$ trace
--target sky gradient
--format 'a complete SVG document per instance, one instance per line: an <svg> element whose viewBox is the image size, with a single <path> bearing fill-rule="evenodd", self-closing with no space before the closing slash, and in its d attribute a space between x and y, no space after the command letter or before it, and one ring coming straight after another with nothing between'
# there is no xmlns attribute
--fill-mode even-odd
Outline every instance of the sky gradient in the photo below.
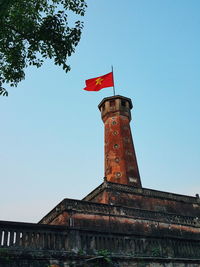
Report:
<svg viewBox="0 0 200 267"><path fill-rule="evenodd" d="M0 98L1 125L0 140L1 147L0 152L0 220L7 220L31 222L37 222L64 198L81 199L103 181L104 173L104 151L103 126L97 106L103 98L112 95L112 88L106 88L98 92L87 92L83 90L86 79L100 76L111 71L111 65L114 66L116 93L131 98L133 105L131 126L143 187L189 195L200 193L200 60L200 0L170 0L166 1L154 0L128 0L124 1L112 0L88 0L88 7L84 19L85 24L81 40L74 55L70 58L71 71L66 74L48 59L42 68L27 68L25 81L21 82L18 87L9 89L9 98Z"/></svg>

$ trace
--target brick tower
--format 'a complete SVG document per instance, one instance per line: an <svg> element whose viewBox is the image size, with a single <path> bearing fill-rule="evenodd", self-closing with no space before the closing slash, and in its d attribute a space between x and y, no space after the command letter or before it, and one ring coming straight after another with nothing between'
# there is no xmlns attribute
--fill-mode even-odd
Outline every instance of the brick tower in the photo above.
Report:
<svg viewBox="0 0 200 267"><path fill-rule="evenodd" d="M131 99L118 95L116 96L104 98L98 106L101 112L102 119L104 123L105 135L105 176L107 181L120 184L130 185L141 189L141 183L137 161L133 142L131 132L130 126L131 116L132 103Z"/></svg>

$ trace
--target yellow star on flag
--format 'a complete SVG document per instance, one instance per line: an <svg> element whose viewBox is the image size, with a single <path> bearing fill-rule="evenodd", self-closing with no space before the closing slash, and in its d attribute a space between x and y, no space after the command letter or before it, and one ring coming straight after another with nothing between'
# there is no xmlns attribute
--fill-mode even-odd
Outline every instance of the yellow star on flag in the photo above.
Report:
<svg viewBox="0 0 200 267"><path fill-rule="evenodd" d="M98 78L97 80L96 78L96 85L98 85L99 84L100 86L103 80L102 78Z"/></svg>

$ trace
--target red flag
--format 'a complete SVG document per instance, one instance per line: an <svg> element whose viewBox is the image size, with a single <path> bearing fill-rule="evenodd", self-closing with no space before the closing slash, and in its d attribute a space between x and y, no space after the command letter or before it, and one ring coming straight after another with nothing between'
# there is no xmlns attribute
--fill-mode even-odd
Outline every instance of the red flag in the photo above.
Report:
<svg viewBox="0 0 200 267"><path fill-rule="evenodd" d="M101 90L101 89L106 87L110 87L114 86L113 75L113 73L111 72L105 75L101 76L100 76L96 78L89 79L85 81L86 85L86 88L85 86L84 90L91 91L97 91Z"/></svg>

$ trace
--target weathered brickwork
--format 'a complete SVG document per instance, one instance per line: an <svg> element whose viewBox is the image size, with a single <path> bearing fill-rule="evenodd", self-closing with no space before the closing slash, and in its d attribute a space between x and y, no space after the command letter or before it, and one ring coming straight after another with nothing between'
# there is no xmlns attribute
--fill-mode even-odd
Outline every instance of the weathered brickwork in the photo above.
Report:
<svg viewBox="0 0 200 267"><path fill-rule="evenodd" d="M137 163L136 156L131 133L130 125L131 115L130 111L132 107L131 99L119 96L105 98L99 106L104 124L105 140L105 175L108 181L117 183L122 184L130 185L136 187L141 187L141 183L140 176Z"/></svg>
<svg viewBox="0 0 200 267"><path fill-rule="evenodd" d="M149 189L143 188L139 189L130 187L130 186L112 183L108 182L104 182L104 183L94 190L87 196L82 200L91 201L97 203L103 203L107 204L125 206L134 208L147 210L154 211L158 211L166 213L173 213L177 215L181 215L194 216L199 217L200 211L200 202L199 198L170 193Z"/></svg>
<svg viewBox="0 0 200 267"><path fill-rule="evenodd" d="M84 215L88 214L93 215L118 217L127 218L131 218L151 221L155 221L161 223L161 222L170 224L185 225L198 228L200 227L200 218L193 216L188 216L172 213L167 213L156 211L144 210L136 208L132 208L123 206L117 206L113 205L96 203L84 201L69 199L65 199L59 204L39 222L45 224L50 224L56 220L62 215L63 217L68 218L65 222L68 225L73 222L73 218L78 214L82 214Z"/></svg>

